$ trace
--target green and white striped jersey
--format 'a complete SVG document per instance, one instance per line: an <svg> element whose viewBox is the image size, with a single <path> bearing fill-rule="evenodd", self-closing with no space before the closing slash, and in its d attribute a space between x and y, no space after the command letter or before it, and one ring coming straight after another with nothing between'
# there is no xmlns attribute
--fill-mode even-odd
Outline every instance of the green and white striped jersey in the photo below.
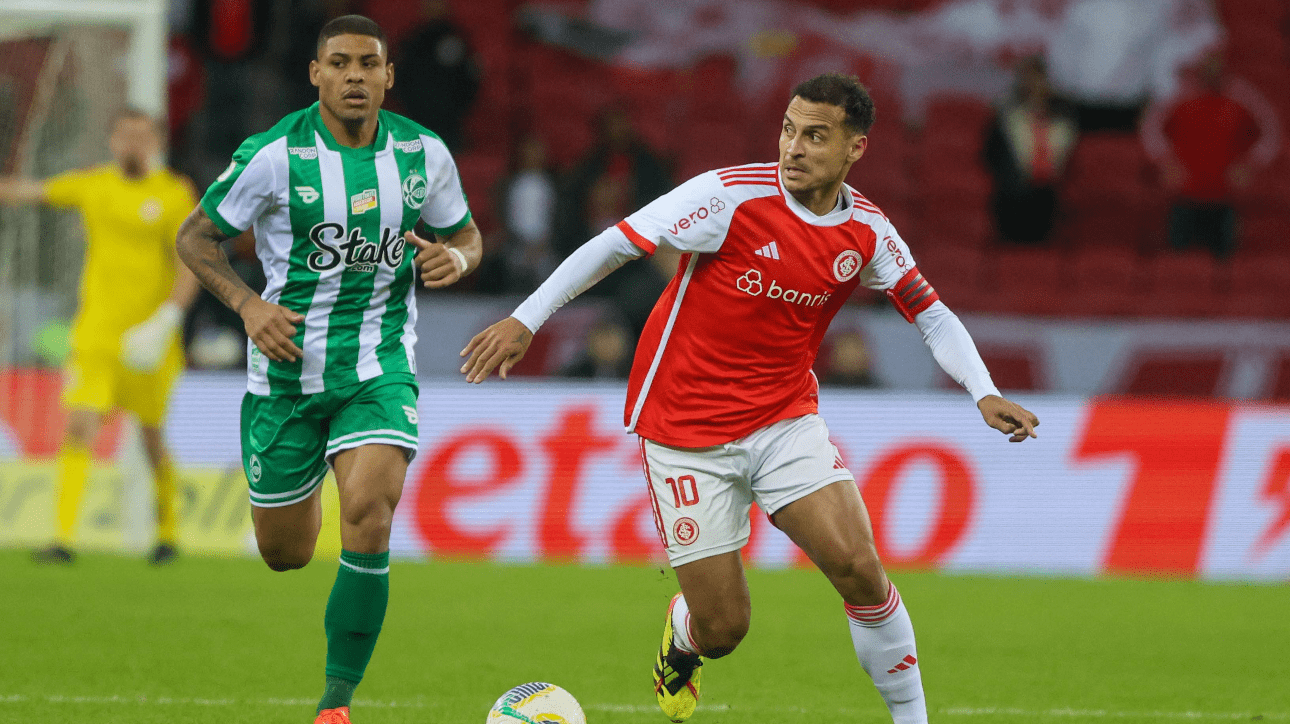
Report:
<svg viewBox="0 0 1290 724"><path fill-rule="evenodd" d="M323 123L317 104L287 116L268 131L245 140L228 168L206 192L200 204L215 224L230 236L254 227L257 254L268 278L263 298L306 317L293 341L305 352L294 364L271 361L250 343L248 347L248 390L253 394L309 394L395 372L415 373L415 248L405 249L404 231L412 230L419 217L440 236L454 233L469 222L470 214L453 159L437 135L410 120L382 109L374 145L359 150L339 145Z"/></svg>

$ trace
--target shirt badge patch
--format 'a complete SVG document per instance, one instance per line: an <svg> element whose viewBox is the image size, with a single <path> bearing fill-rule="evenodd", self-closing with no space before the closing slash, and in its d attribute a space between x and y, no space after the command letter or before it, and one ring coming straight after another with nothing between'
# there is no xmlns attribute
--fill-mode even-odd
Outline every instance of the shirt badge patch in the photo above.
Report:
<svg viewBox="0 0 1290 724"><path fill-rule="evenodd" d="M356 194L351 197L351 213L355 215L362 214L377 207L378 203L377 198L378 194L375 189L369 189Z"/></svg>
<svg viewBox="0 0 1290 724"><path fill-rule="evenodd" d="M318 150L316 146L305 146L303 147L288 147L289 154L294 155L303 160L314 160L318 158Z"/></svg>
<svg viewBox="0 0 1290 724"><path fill-rule="evenodd" d="M410 209L420 209L426 200L427 194L427 186L425 178L416 173L412 173L403 180L402 187L403 200Z"/></svg>
<svg viewBox="0 0 1290 724"><path fill-rule="evenodd" d="M303 185L295 187L295 189L301 200L306 204L312 204L320 198L320 193L312 186Z"/></svg>
<svg viewBox="0 0 1290 724"><path fill-rule="evenodd" d="M143 202L139 209L139 216L142 221L149 223L153 223L160 219L162 212L162 205L159 199L153 198L149 198Z"/></svg>
<svg viewBox="0 0 1290 724"><path fill-rule="evenodd" d="M399 141L394 143L394 146L397 150L405 152L417 152L422 150L422 141L419 139L408 141Z"/></svg>
<svg viewBox="0 0 1290 724"><path fill-rule="evenodd" d="M862 265L862 259L860 254L854 250L845 250L836 258L833 264L833 270L836 279L840 282L844 282L848 281L858 273Z"/></svg>

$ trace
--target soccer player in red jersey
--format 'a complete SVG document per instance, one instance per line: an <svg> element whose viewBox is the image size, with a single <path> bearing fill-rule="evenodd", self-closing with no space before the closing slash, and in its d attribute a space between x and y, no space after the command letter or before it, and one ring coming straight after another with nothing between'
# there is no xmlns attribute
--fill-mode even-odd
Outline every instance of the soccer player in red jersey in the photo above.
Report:
<svg viewBox="0 0 1290 724"><path fill-rule="evenodd" d="M748 631L751 606L739 551L750 538L750 504L755 501L823 572L842 596L857 657L878 688L896 724L927 722L913 628L907 611L878 559L869 517L851 473L845 468L818 412L818 385L811 368L831 319L858 284L885 291L902 316L918 326L939 365L970 392L986 423L1020 442L1035 435L1036 416L999 395L967 331L918 271L904 241L877 207L843 182L851 166L863 156L874 119L874 106L865 88L849 76L827 73L794 88L781 128L779 163L755 164L708 172L691 179L586 243L566 260L512 315L477 335L463 351L467 382L481 383L496 368L504 379L550 314L621 265L665 245L684 252L677 273L657 303L642 333L629 382L624 424L639 436L658 529L682 589L670 604L653 676L659 705L672 721L685 721L697 707L701 658L718 658L733 651Z"/></svg>

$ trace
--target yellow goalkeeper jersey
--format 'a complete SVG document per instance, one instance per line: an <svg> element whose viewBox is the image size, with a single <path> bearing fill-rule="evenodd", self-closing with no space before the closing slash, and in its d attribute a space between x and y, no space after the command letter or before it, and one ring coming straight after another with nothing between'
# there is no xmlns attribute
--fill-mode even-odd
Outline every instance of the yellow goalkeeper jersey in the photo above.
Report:
<svg viewBox="0 0 1290 724"><path fill-rule="evenodd" d="M121 337L125 330L149 317L169 295L175 278L174 244L179 226L197 203L192 185L183 177L162 168L141 179L128 179L116 165L107 165L69 172L45 180L42 197L52 206L77 208L82 215L86 244L78 310L72 331L71 348L81 354L98 352L118 356Z"/></svg>

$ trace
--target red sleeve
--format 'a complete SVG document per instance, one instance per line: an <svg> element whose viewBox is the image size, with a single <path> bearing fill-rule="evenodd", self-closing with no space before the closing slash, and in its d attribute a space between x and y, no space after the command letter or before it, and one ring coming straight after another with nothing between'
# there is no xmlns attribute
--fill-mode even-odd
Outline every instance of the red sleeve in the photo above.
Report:
<svg viewBox="0 0 1290 724"><path fill-rule="evenodd" d="M916 315L930 306L940 298L928 281L922 276L917 267L913 267L891 288L885 292L893 305L908 322L913 323Z"/></svg>

